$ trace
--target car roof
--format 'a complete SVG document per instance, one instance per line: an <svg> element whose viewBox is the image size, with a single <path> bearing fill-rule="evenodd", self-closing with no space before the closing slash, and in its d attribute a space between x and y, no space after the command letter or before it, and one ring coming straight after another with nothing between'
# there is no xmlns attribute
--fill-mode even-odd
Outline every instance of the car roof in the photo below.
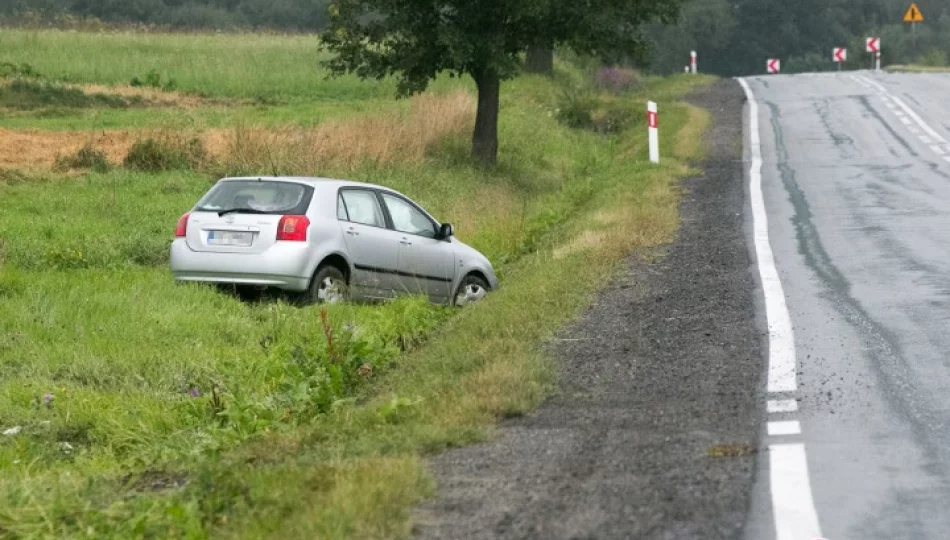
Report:
<svg viewBox="0 0 950 540"><path fill-rule="evenodd" d="M338 189L344 187L357 187L383 190L398 193L398 191L387 187L356 181L317 177L289 176L249 176L247 177L229 177L223 178L219 181L250 181L273 182L290 182L303 184L323 189Z"/></svg>

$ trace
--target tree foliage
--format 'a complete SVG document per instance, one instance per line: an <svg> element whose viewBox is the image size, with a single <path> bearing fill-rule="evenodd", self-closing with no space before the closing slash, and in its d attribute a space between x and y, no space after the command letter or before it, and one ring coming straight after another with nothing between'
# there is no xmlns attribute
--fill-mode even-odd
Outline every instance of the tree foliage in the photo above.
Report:
<svg viewBox="0 0 950 540"><path fill-rule="evenodd" d="M497 149L498 96L500 81L512 77L520 67L522 54L530 47L542 43L553 46L566 45L580 53L596 56L609 61L625 56L643 46L642 24L653 21L671 22L676 15L678 2L670 0L588 0L581 2L573 0L334 0L330 6L330 24L324 36L325 46L336 55L327 65L336 73L354 73L365 78L397 77L399 94L406 95L424 90L433 79L443 72L456 76L470 75L478 86L479 100L473 144L473 155L486 162L494 162Z"/></svg>
<svg viewBox="0 0 950 540"><path fill-rule="evenodd" d="M314 31L324 28L327 18L327 0L1 0L0 5L0 17L15 21L28 15L48 20L64 15L93 18L109 23L139 23L187 29L221 29L264 28L303 31Z"/></svg>

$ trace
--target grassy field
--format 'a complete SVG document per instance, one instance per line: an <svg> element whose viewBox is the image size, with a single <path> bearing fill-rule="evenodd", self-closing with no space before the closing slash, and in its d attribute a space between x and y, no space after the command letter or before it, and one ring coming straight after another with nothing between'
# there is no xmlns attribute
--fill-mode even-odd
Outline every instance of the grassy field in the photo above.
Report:
<svg viewBox="0 0 950 540"><path fill-rule="evenodd" d="M409 535L413 504L435 492L423 460L429 454L490 437L497 418L529 413L551 389L556 375L538 345L577 313L631 250L669 242L677 227L678 180L700 156L707 116L679 99L706 78L651 79L619 96L585 89L599 108L633 107L630 129L609 135L567 127L559 119L567 86L586 86L590 75L562 62L557 81L524 76L503 86L500 165L489 171L469 163L467 144L473 113L468 83L441 82L437 93L412 102L390 102L391 84L325 80L315 65L315 38L242 35L182 36L3 31L0 36L0 62L30 63L49 80L93 84L122 83L151 69L172 72L185 96L280 100L325 119L313 129L358 142L312 154L312 134L278 107L259 110L261 130L233 128L243 146L180 170L132 171L113 158L109 170L0 169L0 424L0 496L0 537L224 537L389 538ZM281 172L341 176L389 185L420 201L440 218L455 223L461 239L484 251L496 264L504 286L479 305L458 312L411 298L380 305L299 307L280 300L244 301L209 287L173 285L167 267L167 248L174 222L221 173L275 168ZM663 109L663 166L645 164L645 135L640 110L647 95ZM58 126L38 111L20 111L8 138L24 132L57 140L47 129L84 130L80 116ZM128 109L129 115L192 114L206 118L247 106L237 102ZM243 53L225 63L220 55L231 48ZM111 114L101 107L90 107L81 114ZM423 119L435 116L454 120L437 124Z"/></svg>

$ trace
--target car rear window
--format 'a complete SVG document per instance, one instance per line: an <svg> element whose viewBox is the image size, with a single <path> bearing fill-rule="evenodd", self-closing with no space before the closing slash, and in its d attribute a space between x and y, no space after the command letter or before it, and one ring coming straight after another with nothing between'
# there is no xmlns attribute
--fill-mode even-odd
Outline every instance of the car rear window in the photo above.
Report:
<svg viewBox="0 0 950 540"><path fill-rule="evenodd" d="M218 182L196 205L195 210L213 212L250 210L256 213L281 214L305 214L310 204L313 194L313 187L291 182L241 180Z"/></svg>

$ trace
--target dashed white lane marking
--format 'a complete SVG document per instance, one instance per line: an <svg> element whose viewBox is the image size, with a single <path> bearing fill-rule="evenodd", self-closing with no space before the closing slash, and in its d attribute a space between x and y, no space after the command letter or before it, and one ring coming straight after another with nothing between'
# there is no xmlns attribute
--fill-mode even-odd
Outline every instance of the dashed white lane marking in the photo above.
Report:
<svg viewBox="0 0 950 540"><path fill-rule="evenodd" d="M930 126L910 107L902 100L898 97L890 93L886 88L872 80L862 76L857 76L858 81L862 79L875 88L884 96L891 100L911 119L926 133L934 140L940 143L947 143L946 139L943 137Z"/></svg>
<svg viewBox="0 0 950 540"><path fill-rule="evenodd" d="M791 420L787 421L771 421L767 423L768 436L776 436L797 435L801 435L801 427L799 421L795 420Z"/></svg>
<svg viewBox="0 0 950 540"><path fill-rule="evenodd" d="M872 88L878 91L883 102L898 118L906 127L910 133L917 136L922 143L929 146L932 151L949 163L950 161L946 156L947 150L939 145L947 145L947 140L929 125L910 107L898 97L892 94L882 85L864 76L850 75L850 78L866 88Z"/></svg>
<svg viewBox="0 0 950 540"><path fill-rule="evenodd" d="M768 400L767 405L767 411L769 414L782 413L797 412L798 408L798 404L796 400L792 399L786 399L784 400Z"/></svg>
<svg viewBox="0 0 950 540"><path fill-rule="evenodd" d="M753 220L753 239L759 273L765 299L766 317L769 331L768 366L768 389L769 393L794 392L797 388L794 335L782 285L775 263L769 238L767 217L762 189L762 156L757 102L746 80L738 79L746 94L749 107L750 159L750 195ZM777 540L799 540L822 537L811 489L804 443L795 445L769 445L770 486L774 521Z"/></svg>
<svg viewBox="0 0 950 540"><path fill-rule="evenodd" d="M807 540L816 539L822 536L812 500L812 494L809 476L807 472L807 458L804 444L797 443L793 444L769 444L770 478L772 493L773 512L776 517L776 532L777 540Z"/></svg>

